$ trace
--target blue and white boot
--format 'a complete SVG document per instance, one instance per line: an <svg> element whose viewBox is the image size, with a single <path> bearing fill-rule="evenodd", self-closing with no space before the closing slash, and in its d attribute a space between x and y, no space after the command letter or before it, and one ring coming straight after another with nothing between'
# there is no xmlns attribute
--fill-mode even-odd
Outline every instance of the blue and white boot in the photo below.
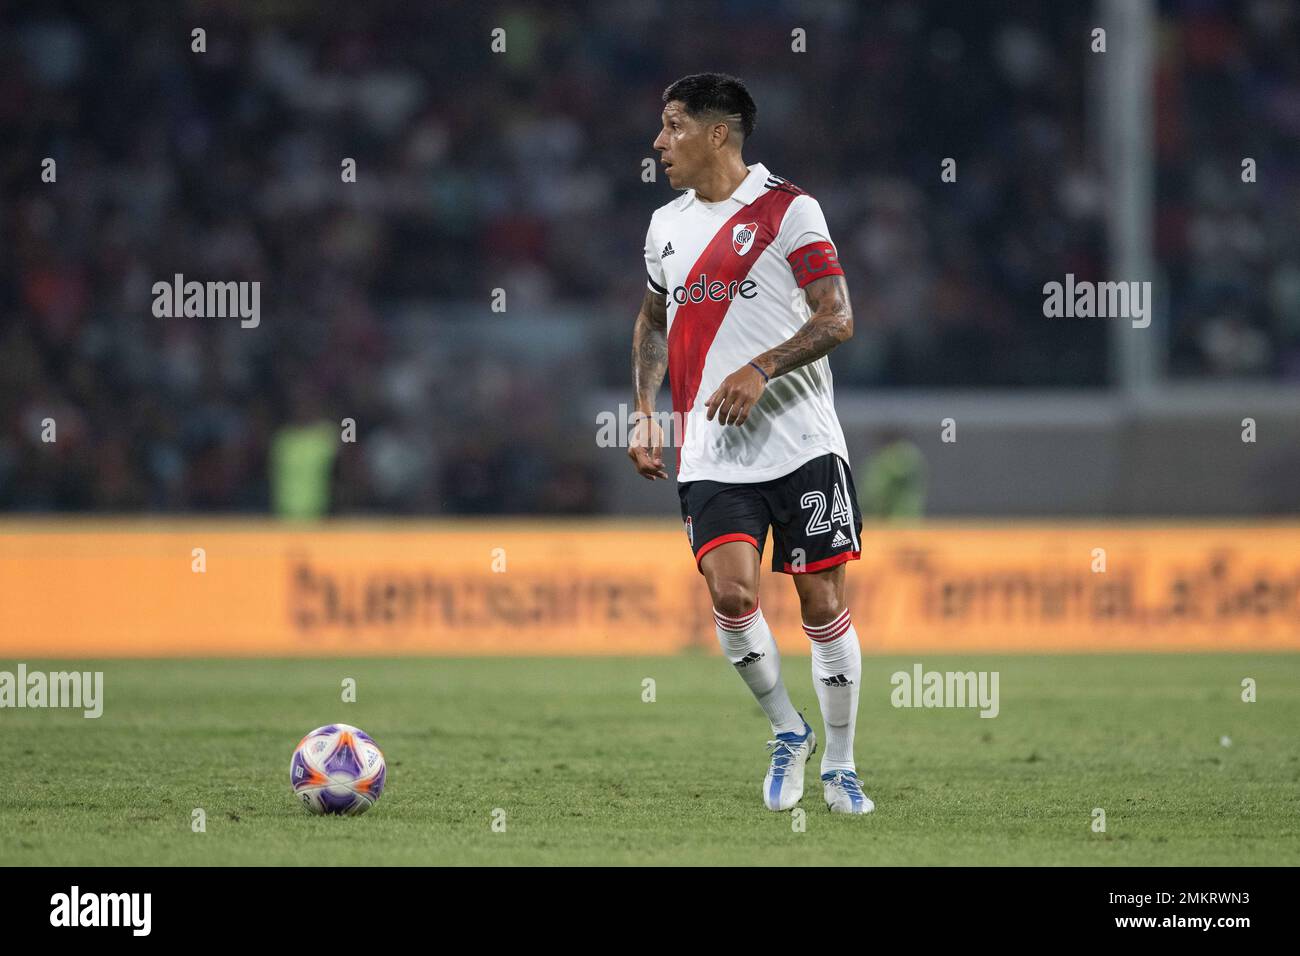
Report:
<svg viewBox="0 0 1300 956"><path fill-rule="evenodd" d="M861 782L853 770L834 770L821 775L824 786L824 796L828 808L832 813L861 814L871 813L875 807L874 803L862 790Z"/></svg>
<svg viewBox="0 0 1300 956"><path fill-rule="evenodd" d="M804 786L804 775L806 762L816 751L817 741L812 729L805 720L803 734L792 732L781 733L767 743L771 756L770 765L763 782L762 789L765 806L770 810L779 812L792 809L802 797Z"/></svg>

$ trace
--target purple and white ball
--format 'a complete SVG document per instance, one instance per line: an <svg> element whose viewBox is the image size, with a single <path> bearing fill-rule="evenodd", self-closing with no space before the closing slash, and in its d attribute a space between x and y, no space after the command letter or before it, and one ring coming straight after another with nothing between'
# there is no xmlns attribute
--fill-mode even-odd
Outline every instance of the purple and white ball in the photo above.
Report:
<svg viewBox="0 0 1300 956"><path fill-rule="evenodd" d="M356 727L339 723L317 728L302 738L293 755L290 770L291 784L295 794L306 809L315 814L356 815L365 812L377 802L384 788L386 768L382 753L371 737Z"/></svg>

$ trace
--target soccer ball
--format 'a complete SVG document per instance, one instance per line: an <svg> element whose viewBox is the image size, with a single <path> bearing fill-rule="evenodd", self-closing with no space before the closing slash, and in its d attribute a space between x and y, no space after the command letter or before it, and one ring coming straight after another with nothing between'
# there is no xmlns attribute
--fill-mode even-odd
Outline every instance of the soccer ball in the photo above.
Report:
<svg viewBox="0 0 1300 956"><path fill-rule="evenodd" d="M355 815L365 812L377 802L384 788L386 767L383 755L373 739L356 727L339 723L317 728L302 738L294 752L291 762L290 779L294 792L305 808L314 814Z"/></svg>

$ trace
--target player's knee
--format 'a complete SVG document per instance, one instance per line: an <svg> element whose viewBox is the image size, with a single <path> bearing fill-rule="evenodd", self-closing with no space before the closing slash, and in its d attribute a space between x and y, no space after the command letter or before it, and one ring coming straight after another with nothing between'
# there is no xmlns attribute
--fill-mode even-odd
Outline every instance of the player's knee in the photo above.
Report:
<svg viewBox="0 0 1300 956"><path fill-rule="evenodd" d="M714 582L711 589L715 609L721 614L731 617L739 617L752 612L757 602L757 589L748 582L738 579L728 579Z"/></svg>
<svg viewBox="0 0 1300 956"><path fill-rule="evenodd" d="M841 600L834 590L829 588L824 590L817 590L800 596L802 621L807 625L815 626L832 622L844 611Z"/></svg>

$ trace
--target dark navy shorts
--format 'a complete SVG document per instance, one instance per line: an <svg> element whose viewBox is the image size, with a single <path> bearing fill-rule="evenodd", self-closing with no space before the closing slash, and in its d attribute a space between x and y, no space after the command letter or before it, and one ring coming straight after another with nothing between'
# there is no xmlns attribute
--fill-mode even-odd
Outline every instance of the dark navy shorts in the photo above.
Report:
<svg viewBox="0 0 1300 956"><path fill-rule="evenodd" d="M860 557L861 514L849 466L835 453L812 459L785 476L758 483L733 483L699 480L679 484L682 517L697 563L710 550L729 541L748 541L762 555L769 526L773 533L772 570L793 574L815 572Z"/></svg>

